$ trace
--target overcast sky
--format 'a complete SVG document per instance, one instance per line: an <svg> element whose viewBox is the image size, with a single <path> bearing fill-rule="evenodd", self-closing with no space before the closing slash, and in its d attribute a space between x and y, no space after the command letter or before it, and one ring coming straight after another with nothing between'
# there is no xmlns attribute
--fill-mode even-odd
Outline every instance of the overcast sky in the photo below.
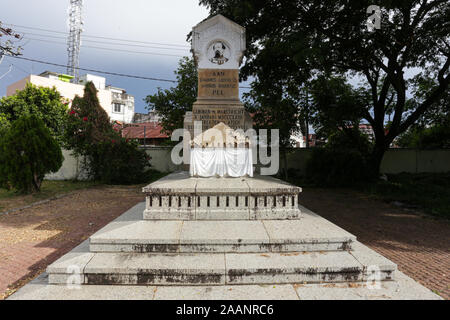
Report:
<svg viewBox="0 0 450 320"><path fill-rule="evenodd" d="M115 45L110 43L124 43L119 41L84 37L81 50L80 67L157 78L174 79L174 71L180 58L184 55L191 55L186 38L193 26L208 16L206 8L198 6L198 0L84 0L83 16L84 20L84 35L157 43L162 45L125 42L126 45ZM67 23L69 0L0 0L0 21L5 24L11 24L21 26L12 28L25 36L22 41L24 57L67 65L67 56L66 35L39 30L35 28L64 32L68 32ZM65 73L65 68L50 66L6 57L0 65L0 78L9 70L9 66L13 64L12 71L0 80L0 96L5 95L7 86L25 77L30 73L38 74L46 70ZM123 88L136 97L136 112L146 112L143 99L146 95L155 93L158 87L167 88L173 85L169 83L134 79L106 75L107 84ZM105 50L91 47L109 48ZM157 53L165 55L149 54ZM86 73L80 70L80 74Z"/></svg>

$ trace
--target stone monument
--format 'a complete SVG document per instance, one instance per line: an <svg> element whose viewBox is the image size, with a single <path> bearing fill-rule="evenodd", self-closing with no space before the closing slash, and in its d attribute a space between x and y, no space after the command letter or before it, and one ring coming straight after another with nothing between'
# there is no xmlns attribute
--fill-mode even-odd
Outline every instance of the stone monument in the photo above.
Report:
<svg viewBox="0 0 450 320"><path fill-rule="evenodd" d="M185 115L184 126L191 134L191 138L194 137L194 121L201 121L203 131L211 128L221 122L233 129L241 129L245 131L252 127L252 121L239 98L239 69L245 49L245 29L239 25L221 15L217 15L196 25L192 31L192 50L198 70L198 97L193 106L193 110Z"/></svg>
<svg viewBox="0 0 450 320"><path fill-rule="evenodd" d="M176 172L146 186L143 190L146 200L92 236L87 247L80 248L66 255L47 268L49 284L70 284L76 275L80 285L157 285L159 289L171 286L199 286L200 290L209 290L212 285L225 292L231 292L231 285L320 283L335 282L361 282L373 279L374 275L381 281L393 280L396 265L356 241L356 237L327 221L299 204L301 188L268 176L228 178L212 178L192 177L186 172ZM204 133L214 127L240 129L247 128L245 112L239 100L238 81L238 69L245 46L245 29L218 14L194 27L192 46L199 70L199 93L192 112L186 116L186 124L190 125L194 119L202 121ZM204 138L191 139L200 146L205 142ZM174 291L181 298L181 289L175 287Z"/></svg>
<svg viewBox="0 0 450 320"><path fill-rule="evenodd" d="M217 15L196 25L192 31L192 50L198 70L198 97L193 106L192 114L188 114L185 121L186 128L193 130L193 121L201 121L203 130L209 129L222 122L233 129L246 129L251 128L252 122L239 98L239 69L246 46L245 35L245 29L237 24L221 15Z"/></svg>
<svg viewBox="0 0 450 320"><path fill-rule="evenodd" d="M238 148L238 141L232 141L228 136L239 136L231 130L241 130L245 132L252 127L252 119L245 110L239 96L239 69L245 49L245 29L239 25L221 15L217 15L196 25L192 31L192 51L198 71L198 95L191 112L185 114L184 125L186 131L184 137L185 163L190 163L191 176L198 172L209 173L205 176L222 175L240 176L235 172L241 172L248 175L253 176L253 158L249 144L249 140ZM213 132L218 136L211 139L214 143L208 142L204 143L200 146L194 142L200 140L205 141L201 135L205 132ZM203 166L195 160L203 157L203 161L217 161L204 170L193 170L193 167L197 168ZM226 159L233 162L233 155L246 159L240 163L225 163ZM210 168L214 168L220 165L223 169L212 172ZM232 131L231 134L220 133L218 129ZM244 170L230 170L239 166L247 168ZM203 151L205 147L221 149ZM193 129L200 124L202 130ZM234 145L237 150L230 150ZM213 157L210 153L216 153ZM208 160L204 159L208 155Z"/></svg>

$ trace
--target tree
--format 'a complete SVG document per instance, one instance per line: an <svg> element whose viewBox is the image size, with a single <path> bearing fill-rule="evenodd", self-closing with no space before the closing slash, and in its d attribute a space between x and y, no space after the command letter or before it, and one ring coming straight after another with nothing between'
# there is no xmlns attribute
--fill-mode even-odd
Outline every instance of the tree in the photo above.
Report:
<svg viewBox="0 0 450 320"><path fill-rule="evenodd" d="M101 142L113 139L117 140L120 136L118 132L114 131L108 115L99 102L97 95L97 90L95 86L91 81L85 84L83 97L76 96L69 111L64 134L64 142L66 148L72 150L78 155L86 156L90 151L91 146Z"/></svg>
<svg viewBox="0 0 450 320"><path fill-rule="evenodd" d="M105 183L122 184L138 183L145 182L148 177L149 158L146 154L144 150L139 149L136 143L130 141L122 137L120 128L112 125L107 114L100 104L97 95L97 90L92 82L88 82L85 86L83 97L76 97L73 101L68 117L64 138L66 148L72 150L76 155L83 156L85 160L85 168L91 178Z"/></svg>
<svg viewBox="0 0 450 320"><path fill-rule="evenodd" d="M45 126L50 130L52 136L60 143L62 143L62 137L66 118L68 101L62 97L56 88L40 87L28 83L24 89L16 92L16 94L8 97L4 97L0 99L0 113L3 117L5 126L8 122L12 122L20 118L21 116L33 114L44 121Z"/></svg>
<svg viewBox="0 0 450 320"><path fill-rule="evenodd" d="M179 62L178 69L174 72L178 81L177 86L169 89L164 89L158 88L158 92L153 95L148 95L145 99L148 105L148 110L154 110L162 117L161 124L165 132L171 134L174 130L185 127L183 122L185 113L192 110L192 106L197 97L198 79L197 70L193 58L184 57Z"/></svg>
<svg viewBox="0 0 450 320"><path fill-rule="evenodd" d="M39 191L46 173L58 171L61 166L63 161L63 157L60 146L52 136L50 131L39 117L35 115L23 115L12 123L11 127L7 132L0 140L0 174L3 178L3 184L7 184L20 191L26 193L34 191Z"/></svg>
<svg viewBox="0 0 450 320"><path fill-rule="evenodd" d="M21 37L20 34L14 32L11 28L7 28L3 27L1 21L0 22L0 63L3 54L12 55L17 56L15 55L20 55L20 47L14 47L14 42L10 39L14 39L18 40L22 38Z"/></svg>
<svg viewBox="0 0 450 320"><path fill-rule="evenodd" d="M291 136L298 131L300 118L299 115L299 109L297 101L290 96L283 96L282 84L273 83L270 88L266 87L263 83L256 81L252 83L252 90L248 93L244 95L244 99L246 110L253 114L253 120L255 124L255 129L279 129L279 143L284 165L284 176L287 180L287 148L292 145ZM259 93L264 92L264 94Z"/></svg>
<svg viewBox="0 0 450 320"><path fill-rule="evenodd" d="M450 3L444 0L424 1L415 0L397 1L383 0L377 2L381 9L381 29L369 31L367 25L368 16L367 9L374 1L352 1L340 0L331 2L314 0L294 1L248 0L200 0L200 4L207 6L211 15L221 13L247 28L247 64L241 69L245 77L258 73L258 69L268 64L260 62L273 56L272 63L275 70L282 69L281 78L287 74L296 75L311 71L310 75L350 74L362 78L370 96L370 105L363 107L364 119L372 125L375 135L375 143L371 156L370 166L373 174L377 176L384 153L397 136L404 132L437 102L449 86L450 49L448 16L450 16ZM415 103L408 102L407 92L415 89L424 77L434 78L435 84L426 91L422 100ZM273 52L273 41L280 47L292 49L283 51L294 63L280 64ZM390 112L393 119L385 131L386 117ZM390 103L390 92L396 92L393 96L394 100Z"/></svg>
<svg viewBox="0 0 450 320"><path fill-rule="evenodd" d="M364 117L364 109L370 103L367 93L362 89L357 90L350 85L344 77L331 77L319 76L317 79L311 82L311 91L313 99L312 107L314 114L312 118L312 122L317 134L322 137L327 138L341 130L350 139L360 134L354 131L358 131L360 122Z"/></svg>

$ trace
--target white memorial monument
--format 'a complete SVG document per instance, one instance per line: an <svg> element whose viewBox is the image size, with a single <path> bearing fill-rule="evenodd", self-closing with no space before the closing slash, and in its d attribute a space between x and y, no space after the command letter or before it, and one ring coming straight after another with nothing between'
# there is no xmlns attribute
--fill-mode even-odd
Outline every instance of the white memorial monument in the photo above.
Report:
<svg viewBox="0 0 450 320"><path fill-rule="evenodd" d="M251 145L251 137L245 137L245 130L252 128L252 120L245 110L239 98L239 69L245 49L245 29L220 14L196 25L192 32L192 50L198 70L198 97L193 106L193 111L187 114L185 120L185 129L189 130L192 140L186 142L191 147L190 154L190 176L211 177L230 177L253 176L253 157ZM199 122L202 128L199 133L194 129Z"/></svg>
<svg viewBox="0 0 450 320"><path fill-rule="evenodd" d="M257 297L268 299L276 298L289 299L287 295L276 295L273 290L288 288L297 299L295 291L302 286L281 286L281 284L312 284L321 283L390 281L394 279L396 265L358 242L356 237L298 204L302 189L269 176L251 176L246 168L208 168L216 157L223 157L213 148L223 148L223 144L230 145L230 150L237 150L239 145L244 146L249 142L235 131L246 127L245 113L238 97L238 69L245 46L245 33L243 28L220 15L210 18L193 28L193 49L199 69L199 95L191 114L186 115L186 125L193 125L194 118L206 125L204 131L190 139L189 143L212 160L194 159L193 176L186 172L173 173L143 188L147 201L136 206L92 236L88 243L64 256L47 268L49 288L59 284L65 285L76 279L83 289L88 285L106 285L111 292L124 292L122 285L155 286L151 291L154 296L169 291L172 297L198 299L212 292L219 297L238 298L239 292L253 293L245 299ZM239 177L199 177L212 173L220 175L220 169ZM214 127L222 136L221 142L207 131ZM399 296L396 290L385 290L384 294ZM240 285L240 289L234 290L232 285Z"/></svg>

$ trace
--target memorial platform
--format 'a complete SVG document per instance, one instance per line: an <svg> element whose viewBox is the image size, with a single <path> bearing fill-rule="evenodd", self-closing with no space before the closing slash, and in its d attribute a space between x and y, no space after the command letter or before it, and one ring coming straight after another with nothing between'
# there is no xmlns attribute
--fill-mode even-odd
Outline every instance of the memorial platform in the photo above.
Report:
<svg viewBox="0 0 450 320"><path fill-rule="evenodd" d="M89 239L48 267L46 272L11 296L10 300L33 299L176 299L223 299L238 300L258 299L262 300L301 299L441 299L437 295L397 270L395 264L358 242L354 236L304 207L300 207L303 216L296 220L224 221L142 221L142 214L146 206L143 201L100 230ZM378 289L371 288L369 278L378 272L381 283Z"/></svg>
<svg viewBox="0 0 450 320"><path fill-rule="evenodd" d="M200 178L190 177L187 172L179 172L170 175L147 186L143 190L146 194L146 206L143 218L149 220L256 220L299 219L301 214L298 204L298 197L301 192L301 188L289 184L281 180L266 176L231 178Z"/></svg>

